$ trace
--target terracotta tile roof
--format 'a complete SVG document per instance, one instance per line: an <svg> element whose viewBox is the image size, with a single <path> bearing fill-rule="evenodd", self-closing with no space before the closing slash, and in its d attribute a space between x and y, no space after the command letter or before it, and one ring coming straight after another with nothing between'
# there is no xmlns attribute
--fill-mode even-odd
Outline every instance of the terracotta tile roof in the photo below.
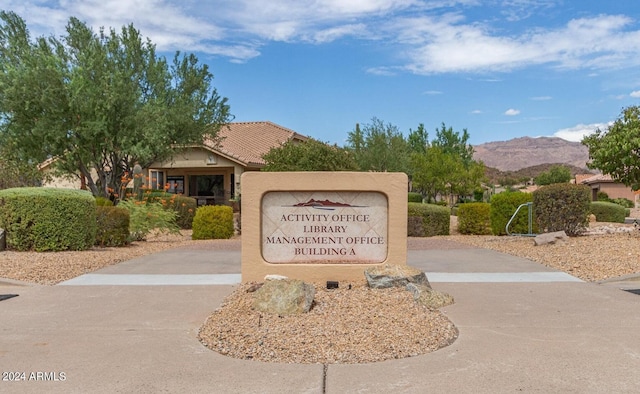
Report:
<svg viewBox="0 0 640 394"><path fill-rule="evenodd" d="M575 176L575 180L576 184L582 184L584 180L586 180L594 176L594 174L576 174Z"/></svg>
<svg viewBox="0 0 640 394"><path fill-rule="evenodd" d="M222 127L218 134L220 141L217 145L212 141L206 141L205 146L229 158L239 162L248 167L261 167L266 164L262 158L271 148L281 145L290 140L295 140L304 141L308 138L291 130L267 121L261 121L259 122L235 122Z"/></svg>
<svg viewBox="0 0 640 394"><path fill-rule="evenodd" d="M581 181L581 183L585 184L589 184L601 182L615 182L610 175L606 174L596 174L598 175L593 175L590 177Z"/></svg>

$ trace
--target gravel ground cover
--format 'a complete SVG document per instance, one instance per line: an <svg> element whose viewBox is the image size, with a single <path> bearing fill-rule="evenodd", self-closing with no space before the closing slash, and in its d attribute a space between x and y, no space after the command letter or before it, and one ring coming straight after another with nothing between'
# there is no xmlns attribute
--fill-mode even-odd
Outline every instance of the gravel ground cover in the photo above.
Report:
<svg viewBox="0 0 640 394"><path fill-rule="evenodd" d="M457 338L458 332L453 323L441 311L429 309L416 303L411 293L401 288L381 289L371 289L363 282L352 284L352 288L344 287L329 290L319 284L315 284L316 292L311 310L306 314L282 316L258 312L252 309L252 293L247 293L250 284L243 284L226 299L222 307L213 313L200 330L199 339L206 346L222 354L236 358L289 363L366 363L414 356L434 351L451 343Z"/></svg>
<svg viewBox="0 0 640 394"><path fill-rule="evenodd" d="M597 281L640 272L640 230L634 230L633 225L602 223L592 223L590 230L594 233L611 232L607 234L597 234L570 238L568 242L552 245L534 246L531 237L507 237L459 235L455 229L455 217L452 217L452 235L427 238L408 238L408 249L452 249L464 247L481 247L532 260L544 265L563 271L587 281ZM240 239L195 241L191 240L191 231L187 230L178 235L151 235L146 242L135 242L125 248L93 248L87 251L46 253L5 251L0 252L0 278L5 278L46 285L52 285L126 260L172 248L207 249L240 249Z"/></svg>
<svg viewBox="0 0 640 394"><path fill-rule="evenodd" d="M402 289L370 289L363 283L354 283L351 289L344 288L329 290L317 284L315 304L310 313L299 316L276 316L255 312L251 307L252 294L246 292L248 284L239 285L219 309L210 316L201 328L199 338L204 345L222 354L237 358L290 363L362 363L414 356L434 351L453 342L458 334L456 327L442 311L430 310L415 303L410 293ZM455 231L455 218L452 218L452 235L427 238L408 238L408 249L437 249L486 248L529 259L589 281L596 281L640 272L640 232L629 225L593 223L590 228L592 235L570 238L567 242L536 247L530 237L462 236ZM211 250L240 250L240 239L200 241L192 241L190 231L185 231L180 235L151 235L146 242L136 242L126 248L94 248L88 251L48 253L0 251L0 277L46 285L51 285L122 261L172 248Z"/></svg>
<svg viewBox="0 0 640 394"><path fill-rule="evenodd" d="M4 278L45 285L53 285L61 282L123 261L169 249L183 247L192 248L213 247L220 248L239 247L239 239L229 240L192 241L190 230L183 230L180 235L152 234L143 242L134 242L126 247L117 248L113 247L105 248L95 247L86 251L46 252L28 252L4 251L0 252L0 278Z"/></svg>

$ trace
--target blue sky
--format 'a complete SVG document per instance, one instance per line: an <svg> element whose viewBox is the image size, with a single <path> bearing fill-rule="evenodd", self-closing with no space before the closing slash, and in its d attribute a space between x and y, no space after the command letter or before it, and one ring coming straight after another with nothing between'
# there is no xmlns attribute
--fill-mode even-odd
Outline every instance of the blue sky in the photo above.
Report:
<svg viewBox="0 0 640 394"><path fill-rule="evenodd" d="M406 133L422 122L432 137L442 122L458 131L467 128L473 144L525 136L556 136L575 141L615 120L625 106L640 104L640 2L629 0L297 0L58 0L1 0L1 9L14 11L26 20L33 36L62 35L69 16L77 17L93 27L119 27L131 23L157 45L158 51L170 58L176 50L195 53L213 72L218 93L228 98L236 121L270 121L321 140L342 145L357 123L368 124L374 116Z"/></svg>

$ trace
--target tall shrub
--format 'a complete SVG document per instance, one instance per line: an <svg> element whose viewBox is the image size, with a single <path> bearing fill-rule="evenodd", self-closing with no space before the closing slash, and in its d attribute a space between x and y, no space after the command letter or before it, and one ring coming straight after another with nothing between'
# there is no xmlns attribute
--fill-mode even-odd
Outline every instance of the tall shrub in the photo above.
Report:
<svg viewBox="0 0 640 394"><path fill-rule="evenodd" d="M426 237L438 235L450 235L450 212L448 208L434 204L408 203L408 236Z"/></svg>
<svg viewBox="0 0 640 394"><path fill-rule="evenodd" d="M490 216L491 204L487 203L477 202L475 203L470 203L460 204L457 211L458 223L458 231L462 234L485 235L491 234L491 220Z"/></svg>
<svg viewBox="0 0 640 394"><path fill-rule="evenodd" d="M118 247L127 245L129 242L129 228L130 218L129 211L121 207L107 206L97 206L97 222L96 245L104 247L114 246Z"/></svg>
<svg viewBox="0 0 640 394"><path fill-rule="evenodd" d="M602 222L611 222L624 223L626 216L626 209L622 206L616 203L610 202L600 201L590 202L590 212L595 215L597 221Z"/></svg>
<svg viewBox="0 0 640 394"><path fill-rule="evenodd" d="M234 233L233 220L233 209L228 206L202 206L197 209L193 221L193 226L192 239L196 240L207 239L227 239L232 237Z"/></svg>
<svg viewBox="0 0 640 394"><path fill-rule="evenodd" d="M29 250L42 251L87 250L94 245L96 233L96 203L91 193L80 190L53 188L29 187L0 190L0 228L6 229L6 243L8 248L23 251Z"/></svg>
<svg viewBox="0 0 640 394"><path fill-rule="evenodd" d="M591 195L591 191L589 187L585 185L566 184L554 184L541 187L533 193L535 214L540 229L547 232L559 231L563 231L570 236L575 236L581 234L588 227L588 216L590 212Z"/></svg>
<svg viewBox="0 0 640 394"><path fill-rule="evenodd" d="M491 228L494 235L506 235L506 226L512 216L520 205L526 203L534 201L531 193L525 193L524 192L504 192L492 196L490 213L491 223ZM510 233L526 233L529 231L528 224L528 212L526 208L522 208L512 222L509 229ZM537 231L534 219L533 228L533 232Z"/></svg>

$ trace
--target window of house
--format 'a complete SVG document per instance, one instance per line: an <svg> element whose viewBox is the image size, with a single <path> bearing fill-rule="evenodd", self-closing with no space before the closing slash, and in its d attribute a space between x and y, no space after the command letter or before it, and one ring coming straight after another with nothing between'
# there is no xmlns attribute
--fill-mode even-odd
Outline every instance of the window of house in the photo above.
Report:
<svg viewBox="0 0 640 394"><path fill-rule="evenodd" d="M152 170L151 173L151 189L156 190L164 190L165 185L164 178L164 173L165 172L161 171Z"/></svg>
<svg viewBox="0 0 640 394"><path fill-rule="evenodd" d="M167 192L171 193L180 194L184 194L184 176L167 176L167 183L168 187Z"/></svg>

